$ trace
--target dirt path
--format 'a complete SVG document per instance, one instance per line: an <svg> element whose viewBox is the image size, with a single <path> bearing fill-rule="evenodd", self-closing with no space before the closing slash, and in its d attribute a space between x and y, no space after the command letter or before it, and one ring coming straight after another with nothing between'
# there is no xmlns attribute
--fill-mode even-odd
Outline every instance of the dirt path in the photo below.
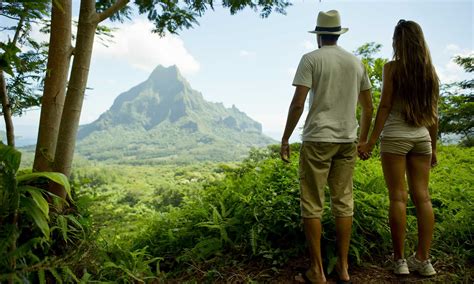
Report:
<svg viewBox="0 0 474 284"><path fill-rule="evenodd" d="M434 266L438 273L435 277L424 277L416 273L412 273L407 276L398 276L393 274L391 268L391 264L389 260L374 264L366 264L363 266L357 266L353 265L350 270L352 283L436 283L474 283L473 274L470 279L463 280L448 270L450 269L440 263L434 263ZM291 260L279 274L280 275L274 275L275 278L268 280L268 283L301 283L302 278L301 275L306 269L310 259L305 259L301 260ZM336 283L337 277L335 273L332 273L327 279L329 284Z"/></svg>
<svg viewBox="0 0 474 284"><path fill-rule="evenodd" d="M213 269L212 263L207 263L206 267L198 267L191 264L188 271L177 278L169 279L164 283L273 283L278 283L300 284L305 282L301 276L306 270L309 260L306 256L301 258L289 260L284 266L279 268L269 267L267 263L257 262L242 264L238 264L232 267ZM387 256L387 260L381 260L376 263L366 264L362 266L351 265L350 271L352 283L359 283L363 284L370 283L447 283L463 283L470 284L474 283L474 268L468 267L465 272L469 275L463 276L457 275L451 266L445 265L439 262L434 262L433 264L438 273L435 277L424 277L414 273L407 276L397 276L392 273L391 264ZM337 279L335 273L333 273L327 277L328 284L335 284Z"/></svg>

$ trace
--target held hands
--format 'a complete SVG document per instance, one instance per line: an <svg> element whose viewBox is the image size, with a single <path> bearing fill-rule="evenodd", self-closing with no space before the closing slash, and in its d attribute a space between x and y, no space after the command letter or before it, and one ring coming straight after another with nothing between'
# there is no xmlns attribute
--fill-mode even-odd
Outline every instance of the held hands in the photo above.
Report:
<svg viewBox="0 0 474 284"><path fill-rule="evenodd" d="M286 140L282 140L281 144L280 155L282 160L287 163L290 163L290 146L288 141Z"/></svg>
<svg viewBox="0 0 474 284"><path fill-rule="evenodd" d="M358 155L361 160L367 160L371 157L371 153L374 147L374 145L368 142L359 142L359 144L357 146Z"/></svg>

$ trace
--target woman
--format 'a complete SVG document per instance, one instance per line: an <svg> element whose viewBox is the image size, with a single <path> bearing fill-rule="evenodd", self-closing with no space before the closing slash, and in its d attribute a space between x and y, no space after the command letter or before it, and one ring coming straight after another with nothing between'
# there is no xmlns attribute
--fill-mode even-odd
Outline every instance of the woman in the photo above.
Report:
<svg viewBox="0 0 474 284"><path fill-rule="evenodd" d="M412 21L400 20L396 26L393 37L393 43L394 53L393 60L385 65L383 71L383 83L381 100L377 113L374 128L368 141L360 145L358 151L362 159L368 158L379 136L382 136L380 148L383 172L390 198L389 218L394 254L394 274L409 274L409 269L418 271L421 275L428 276L436 274L429 260L429 254L434 228L434 215L428 189L430 167L437 165L436 148L437 126L437 105L439 94L439 81L431 60L430 54L420 26ZM416 252L406 260L404 254L404 244L406 228L406 208L408 196L405 186L405 175L408 184L410 195L416 208L418 228L418 244Z"/></svg>

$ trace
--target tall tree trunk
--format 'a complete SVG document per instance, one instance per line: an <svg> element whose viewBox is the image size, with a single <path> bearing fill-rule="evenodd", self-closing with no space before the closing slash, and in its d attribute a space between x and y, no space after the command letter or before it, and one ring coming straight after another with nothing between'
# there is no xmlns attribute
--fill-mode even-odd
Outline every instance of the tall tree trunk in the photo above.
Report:
<svg viewBox="0 0 474 284"><path fill-rule="evenodd" d="M11 108L6 87L6 81L5 79L3 70L0 69L0 92L2 108L2 112L4 117L6 130L7 140L8 145L13 147L15 146L14 131L14 125L13 127Z"/></svg>
<svg viewBox="0 0 474 284"><path fill-rule="evenodd" d="M68 86L64 108L62 115L53 167L53 170L65 174L68 178L71 173L72 163L75 147L77 133L89 71L94 40L95 32L98 24L109 17L127 4L129 0L119 0L107 10L100 14L96 13L95 0L81 0L80 10L76 43L70 79ZM63 197L67 197L63 187L57 184L53 184L51 191Z"/></svg>
<svg viewBox="0 0 474 284"><path fill-rule="evenodd" d="M14 128L12 118L12 109L10 104L7 90L6 86L6 82L3 70L0 69L0 98L2 106L2 110L5 122L7 139L7 145L14 147L15 145ZM16 46L19 38L22 31L25 18L25 14L22 14L18 22L13 39L10 45Z"/></svg>
<svg viewBox="0 0 474 284"><path fill-rule="evenodd" d="M50 44L48 52L48 57L47 70L45 79L38 136L33 167L33 171L51 171L56 148L59 127L65 99L65 95L72 51L73 49L71 43L72 35L71 31L72 27L72 0L55 0L52 5L52 16L51 23Z"/></svg>

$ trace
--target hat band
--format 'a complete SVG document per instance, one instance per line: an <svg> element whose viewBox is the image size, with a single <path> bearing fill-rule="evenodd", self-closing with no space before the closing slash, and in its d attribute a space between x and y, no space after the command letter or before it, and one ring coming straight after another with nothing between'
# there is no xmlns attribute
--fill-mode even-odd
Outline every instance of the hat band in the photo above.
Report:
<svg viewBox="0 0 474 284"><path fill-rule="evenodd" d="M337 32L341 31L341 26L333 27L322 27L316 26L315 31L318 32Z"/></svg>

